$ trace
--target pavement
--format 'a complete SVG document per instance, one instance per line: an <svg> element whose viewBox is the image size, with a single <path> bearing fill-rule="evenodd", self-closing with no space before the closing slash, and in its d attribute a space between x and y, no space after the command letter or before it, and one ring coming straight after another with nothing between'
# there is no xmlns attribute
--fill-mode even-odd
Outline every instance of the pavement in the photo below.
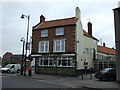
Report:
<svg viewBox="0 0 120 90"><path fill-rule="evenodd" d="M53 75L40 74L36 74L33 72L32 71L32 76L28 76L27 74L27 77L34 79L36 79L43 82L57 84L68 86L72 88L79 88L83 87L84 88L88 88L94 90L92 89L99 90L120 90L120 83L117 83L117 81L101 81L95 78L93 73L91 77L91 75L84 75L83 77L81 76L76 77L68 76Z"/></svg>

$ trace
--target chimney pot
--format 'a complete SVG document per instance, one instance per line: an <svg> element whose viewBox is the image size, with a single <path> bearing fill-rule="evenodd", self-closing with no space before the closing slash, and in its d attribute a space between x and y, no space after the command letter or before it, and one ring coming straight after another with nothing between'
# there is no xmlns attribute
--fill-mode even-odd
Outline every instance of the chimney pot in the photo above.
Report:
<svg viewBox="0 0 120 90"><path fill-rule="evenodd" d="M88 33L91 37L92 35L92 23L90 22L88 22Z"/></svg>
<svg viewBox="0 0 120 90"><path fill-rule="evenodd" d="M103 44L104 48L106 46L104 42Z"/></svg>
<svg viewBox="0 0 120 90"><path fill-rule="evenodd" d="M40 17L40 23L45 22L45 18L42 14Z"/></svg>

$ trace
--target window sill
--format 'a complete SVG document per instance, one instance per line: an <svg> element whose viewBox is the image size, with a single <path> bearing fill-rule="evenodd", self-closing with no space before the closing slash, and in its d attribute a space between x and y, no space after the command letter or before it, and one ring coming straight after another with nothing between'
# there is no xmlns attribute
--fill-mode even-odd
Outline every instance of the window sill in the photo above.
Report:
<svg viewBox="0 0 120 90"><path fill-rule="evenodd" d="M66 51L64 51L52 51L55 53L62 53Z"/></svg>
<svg viewBox="0 0 120 90"><path fill-rule="evenodd" d="M75 66L51 66L43 65L39 65L39 67L52 67L63 68L73 68Z"/></svg>

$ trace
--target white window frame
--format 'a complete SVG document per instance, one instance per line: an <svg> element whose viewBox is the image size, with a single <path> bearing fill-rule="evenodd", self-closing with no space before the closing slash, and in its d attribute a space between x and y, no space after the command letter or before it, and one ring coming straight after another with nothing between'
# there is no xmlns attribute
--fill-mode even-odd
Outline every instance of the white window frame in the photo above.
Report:
<svg viewBox="0 0 120 90"><path fill-rule="evenodd" d="M39 60L39 66L50 66L50 67L53 66L53 60L54 62L53 58L47 57L40 57ZM45 65L45 60L49 61L48 62L48 63L49 64ZM52 61L52 65L50 65L50 61Z"/></svg>
<svg viewBox="0 0 120 90"><path fill-rule="evenodd" d="M64 35L64 27L60 27L56 28L56 36L63 35Z"/></svg>
<svg viewBox="0 0 120 90"><path fill-rule="evenodd" d="M41 31L41 37L48 37L48 29L44 29L42 30Z"/></svg>
<svg viewBox="0 0 120 90"><path fill-rule="evenodd" d="M48 53L49 51L49 41L39 41L39 45L38 50L39 53ZM43 50L41 50L41 47L43 47ZM43 46L40 45L43 43ZM47 44L47 49L46 47Z"/></svg>
<svg viewBox="0 0 120 90"><path fill-rule="evenodd" d="M57 67L74 67L73 62L73 58L69 57L58 57L57 59L58 63L60 61L61 62L59 66L57 62ZM66 65L63 65L63 61L66 62ZM70 65L67 64L70 62Z"/></svg>
<svg viewBox="0 0 120 90"><path fill-rule="evenodd" d="M73 58L71 57L57 57L57 59L56 60L57 60L56 62L53 58L51 57L39 57L39 66L43 66L56 67L56 66L59 67L74 67L73 60ZM45 64L45 60L49 61L48 62L48 64ZM58 64L59 60L61 62L62 63ZM52 63L52 65L50 65L50 60ZM64 62L66 62L66 65L64 65ZM54 64L54 60L55 61L55 62Z"/></svg>
<svg viewBox="0 0 120 90"><path fill-rule="evenodd" d="M54 40L53 51L54 52L65 52L65 40L67 39L57 39L59 40ZM60 47L55 46L59 43L56 42L60 42L60 44L58 46ZM58 49L59 48L59 51Z"/></svg>

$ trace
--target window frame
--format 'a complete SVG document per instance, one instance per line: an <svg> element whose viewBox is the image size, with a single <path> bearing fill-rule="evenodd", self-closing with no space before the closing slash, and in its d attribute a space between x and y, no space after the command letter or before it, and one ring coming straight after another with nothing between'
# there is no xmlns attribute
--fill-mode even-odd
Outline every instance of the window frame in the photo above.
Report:
<svg viewBox="0 0 120 90"><path fill-rule="evenodd" d="M55 29L57 30L56 31L55 35L58 36L64 35L64 27L59 27Z"/></svg>
<svg viewBox="0 0 120 90"><path fill-rule="evenodd" d="M49 52L49 41L47 40L47 41L39 41L38 50L39 53L48 53ZM43 43L43 46L41 45ZM46 48L46 45L47 45L47 48ZM42 49L41 49L42 46ZM42 50L43 49L43 50Z"/></svg>
<svg viewBox="0 0 120 90"><path fill-rule="evenodd" d="M67 39L57 39L53 41L53 52L65 52L65 48L66 44L65 46L65 40ZM57 45L58 43L56 42L60 42L58 46ZM59 49L59 50L56 49L60 48Z"/></svg>
<svg viewBox="0 0 120 90"><path fill-rule="evenodd" d="M55 59L53 57L39 57L39 64L37 65L41 66L54 67L74 67L74 58L70 57L57 57L55 62ZM45 62L47 59L47 64L45 64ZM60 60L60 65L59 63ZM56 65L55 63L56 61ZM64 62L65 62L65 63L64 64Z"/></svg>
<svg viewBox="0 0 120 90"><path fill-rule="evenodd" d="M43 29L40 31L41 33L40 37L48 37L48 29Z"/></svg>

